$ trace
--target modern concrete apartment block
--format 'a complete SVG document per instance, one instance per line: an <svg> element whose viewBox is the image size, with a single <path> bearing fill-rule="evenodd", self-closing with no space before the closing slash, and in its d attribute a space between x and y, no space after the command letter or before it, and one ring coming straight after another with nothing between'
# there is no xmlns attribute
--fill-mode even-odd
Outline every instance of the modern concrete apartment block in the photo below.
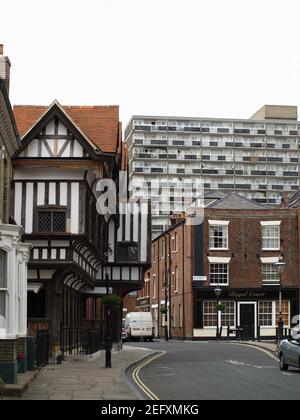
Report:
<svg viewBox="0 0 300 420"><path fill-rule="evenodd" d="M279 203L284 192L296 192L299 186L300 123L297 119L297 107L266 105L249 119L189 118L154 116L133 116L126 127L125 136L128 152L129 177L133 187L131 192L133 196L144 196L150 184L156 182L156 186L150 193L152 200L152 225L154 236L162 232L169 224L168 214L173 211L179 213L183 195L177 187L184 182L190 189L186 194L196 198L199 194L199 181L202 180L204 191L215 190L229 192L233 190L247 198L263 204L275 205Z"/></svg>

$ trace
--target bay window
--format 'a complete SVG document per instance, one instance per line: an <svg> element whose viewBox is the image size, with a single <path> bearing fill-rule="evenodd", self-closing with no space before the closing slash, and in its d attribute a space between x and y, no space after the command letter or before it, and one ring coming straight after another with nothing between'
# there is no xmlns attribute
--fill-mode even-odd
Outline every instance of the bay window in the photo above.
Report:
<svg viewBox="0 0 300 420"><path fill-rule="evenodd" d="M4 250L0 250L0 329L5 329L6 325L6 301L8 289L7 288L7 254Z"/></svg>

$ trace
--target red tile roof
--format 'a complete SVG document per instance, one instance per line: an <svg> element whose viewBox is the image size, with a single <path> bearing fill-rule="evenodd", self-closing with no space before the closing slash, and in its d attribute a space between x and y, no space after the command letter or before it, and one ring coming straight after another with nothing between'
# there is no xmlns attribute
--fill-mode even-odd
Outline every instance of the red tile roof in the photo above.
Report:
<svg viewBox="0 0 300 420"><path fill-rule="evenodd" d="M89 138L102 152L115 153L120 146L119 142L120 136L119 129L120 125L119 118L119 106L60 106L85 136ZM33 127L47 110L51 108L46 106L16 105L13 109L19 133L21 138Z"/></svg>

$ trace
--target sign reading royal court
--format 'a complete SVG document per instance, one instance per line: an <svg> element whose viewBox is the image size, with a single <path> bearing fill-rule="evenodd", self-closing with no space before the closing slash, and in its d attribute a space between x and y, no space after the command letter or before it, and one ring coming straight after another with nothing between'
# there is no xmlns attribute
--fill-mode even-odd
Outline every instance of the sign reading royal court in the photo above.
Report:
<svg viewBox="0 0 300 420"><path fill-rule="evenodd" d="M247 290L245 291L231 291L227 294L228 298L241 299L263 299L267 298L267 293L265 292L258 292L251 290Z"/></svg>
<svg viewBox="0 0 300 420"><path fill-rule="evenodd" d="M221 294L220 299L230 299L238 301L255 300L277 300L279 297L279 288L273 287L275 288L261 289L233 289L223 288ZM195 286L196 298L201 299L215 299L214 288L196 287ZM299 293L297 289L288 289L282 288L282 297L285 299L298 299L298 293Z"/></svg>

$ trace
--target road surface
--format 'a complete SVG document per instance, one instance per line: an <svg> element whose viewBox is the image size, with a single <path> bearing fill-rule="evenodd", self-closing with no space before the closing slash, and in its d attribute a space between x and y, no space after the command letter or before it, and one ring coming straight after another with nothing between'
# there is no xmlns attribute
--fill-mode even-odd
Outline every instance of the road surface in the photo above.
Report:
<svg viewBox="0 0 300 420"><path fill-rule="evenodd" d="M159 400L300 400L300 370L290 368L289 372L281 372L275 359L258 349L233 343L211 342L202 342L156 341L152 343L134 343L126 345L144 347L167 352L140 370L139 378L155 395ZM146 400L146 395L142 394Z"/></svg>

